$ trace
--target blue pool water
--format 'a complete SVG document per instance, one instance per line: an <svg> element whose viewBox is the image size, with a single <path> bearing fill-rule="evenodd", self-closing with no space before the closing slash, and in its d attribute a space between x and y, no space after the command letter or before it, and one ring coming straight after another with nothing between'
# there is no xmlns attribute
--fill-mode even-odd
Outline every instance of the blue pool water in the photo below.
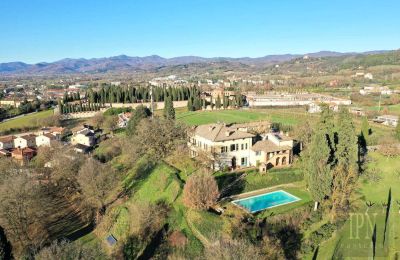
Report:
<svg viewBox="0 0 400 260"><path fill-rule="evenodd" d="M252 213L253 213L270 208L298 201L301 199L287 192L282 190L276 191L251 197L235 200L231 202L243 208Z"/></svg>

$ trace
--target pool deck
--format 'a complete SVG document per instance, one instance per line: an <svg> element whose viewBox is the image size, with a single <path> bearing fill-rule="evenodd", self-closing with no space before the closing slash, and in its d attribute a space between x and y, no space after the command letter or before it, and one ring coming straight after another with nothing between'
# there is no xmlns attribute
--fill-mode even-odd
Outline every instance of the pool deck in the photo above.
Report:
<svg viewBox="0 0 400 260"><path fill-rule="evenodd" d="M264 193L273 191L287 187L296 187L296 185L295 185L291 183L287 184L284 184L278 185L271 187L260 189L248 192L230 196L226 198L233 201L234 200L243 199L245 198L264 194Z"/></svg>

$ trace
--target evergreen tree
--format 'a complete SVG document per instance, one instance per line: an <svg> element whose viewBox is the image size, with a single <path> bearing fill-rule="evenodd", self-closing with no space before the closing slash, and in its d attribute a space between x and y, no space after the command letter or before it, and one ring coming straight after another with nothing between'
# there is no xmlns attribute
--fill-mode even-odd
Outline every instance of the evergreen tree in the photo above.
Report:
<svg viewBox="0 0 400 260"><path fill-rule="evenodd" d="M202 101L203 104L202 105L204 110L208 109L207 108L207 102L205 98L203 98Z"/></svg>
<svg viewBox="0 0 400 260"><path fill-rule="evenodd" d="M220 109L221 107L221 100L219 95L218 94L215 105L217 109Z"/></svg>
<svg viewBox="0 0 400 260"><path fill-rule="evenodd" d="M323 202L326 198L330 196L331 192L332 176L331 171L331 167L329 161L331 150L329 146L328 141L324 132L320 130L313 135L309 149L308 158L306 166L306 173L308 186L312 197L315 202L314 210L316 210L319 203Z"/></svg>
<svg viewBox="0 0 400 260"><path fill-rule="evenodd" d="M370 128L369 123L367 117L364 116L362 119L362 123L361 130L364 137L366 138L368 137L370 132Z"/></svg>
<svg viewBox="0 0 400 260"><path fill-rule="evenodd" d="M336 138L336 152L335 156L337 159L337 163L335 168L333 171L332 198L332 220L336 220L346 214L350 204L350 197L355 185L358 175L358 167L357 169L358 156L357 137L356 137L354 124L350 114L347 109L341 108L338 118Z"/></svg>
<svg viewBox="0 0 400 260"><path fill-rule="evenodd" d="M175 120L175 110L173 104L173 100L172 102L171 97L166 97L164 101L164 110L163 112L164 118L169 119Z"/></svg>
<svg viewBox="0 0 400 260"><path fill-rule="evenodd" d="M322 202L331 195L332 179L332 172L331 174L332 165L335 161L334 148L334 124L332 111L326 106L322 106L322 110L320 119L317 125L317 128L311 140L309 149L305 154L305 173L309 189L312 197L315 202L314 210L317 210L318 204Z"/></svg>
<svg viewBox="0 0 400 260"><path fill-rule="evenodd" d="M191 96L188 100L187 107L188 107L188 111L194 111L193 102L192 103L192 99Z"/></svg>
<svg viewBox="0 0 400 260"><path fill-rule="evenodd" d="M200 110L201 108L201 101L199 97L199 96L196 95L194 98L193 106L195 111Z"/></svg>
<svg viewBox="0 0 400 260"><path fill-rule="evenodd" d="M224 109L228 108L228 98L225 96L223 96L223 107Z"/></svg>
<svg viewBox="0 0 400 260"><path fill-rule="evenodd" d="M63 114L64 112L63 105L60 99L58 99L57 103L58 101L58 110L60 114Z"/></svg>

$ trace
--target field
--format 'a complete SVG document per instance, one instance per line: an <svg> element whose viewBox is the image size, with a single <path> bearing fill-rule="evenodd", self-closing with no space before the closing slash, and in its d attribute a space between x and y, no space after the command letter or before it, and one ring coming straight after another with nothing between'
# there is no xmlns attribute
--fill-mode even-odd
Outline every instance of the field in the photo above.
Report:
<svg viewBox="0 0 400 260"><path fill-rule="evenodd" d="M300 123L301 119L305 118L309 116L304 109L294 108L290 109L284 108L278 109L251 109L229 110L201 111L190 112L182 110L178 110L176 116L177 120L181 121L188 125L198 125L214 123L220 122L229 123L241 123L255 121L267 120L274 123L280 123L286 125L295 125Z"/></svg>
<svg viewBox="0 0 400 260"><path fill-rule="evenodd" d="M12 129L23 128L31 128L36 127L36 120L46 118L52 115L53 115L53 110L45 110L47 111L43 111L35 113L34 113L24 116L19 117L5 122L0 123L0 131L2 132L7 131Z"/></svg>
<svg viewBox="0 0 400 260"><path fill-rule="evenodd" d="M387 158L377 153L370 153L371 161L367 166L377 169L377 177L373 178L361 177L358 191L354 203L355 207L351 216L342 229L338 231L334 237L321 245L319 252L318 259L327 259L345 257L357 257L372 258L373 254L373 237L375 237L376 248L375 255L377 259L399 259L394 256L400 252L400 231L399 227L400 177L399 171L400 165L400 157ZM374 203L372 207L367 211L366 201ZM389 210L382 205L390 200L391 201Z"/></svg>
<svg viewBox="0 0 400 260"><path fill-rule="evenodd" d="M400 104L397 104L395 105L381 106L380 109L381 112L387 109L388 112L396 114L400 114ZM368 106L370 107L365 107L365 109L373 111L379 111L379 106Z"/></svg>

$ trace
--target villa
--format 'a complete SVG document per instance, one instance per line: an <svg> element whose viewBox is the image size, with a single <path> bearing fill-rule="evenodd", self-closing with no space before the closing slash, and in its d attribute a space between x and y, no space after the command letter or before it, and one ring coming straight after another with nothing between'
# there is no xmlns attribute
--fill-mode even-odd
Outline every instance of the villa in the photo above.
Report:
<svg viewBox="0 0 400 260"><path fill-rule="evenodd" d="M190 135L188 144L190 151L192 157L197 157L202 152L208 154L214 162L213 168L217 169L228 167L232 169L250 167L259 167L260 171L265 171L270 168L274 167L289 166L293 161L293 153L294 141L288 136L281 133L264 133L260 135L252 131L253 127L246 127L246 124L234 124L230 125L220 124L198 125Z"/></svg>

